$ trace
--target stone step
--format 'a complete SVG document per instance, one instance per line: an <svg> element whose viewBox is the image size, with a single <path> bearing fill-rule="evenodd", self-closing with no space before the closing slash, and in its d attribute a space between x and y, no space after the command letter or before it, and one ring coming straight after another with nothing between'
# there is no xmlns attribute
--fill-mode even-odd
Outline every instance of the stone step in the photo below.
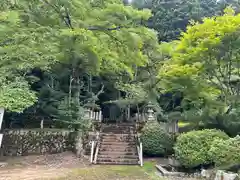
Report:
<svg viewBox="0 0 240 180"><path fill-rule="evenodd" d="M126 152L124 151L129 152L133 152L137 151L137 148L136 147L132 147L126 146L128 147L113 146L114 147L110 146L101 146L100 149L102 151L113 151Z"/></svg>
<svg viewBox="0 0 240 180"><path fill-rule="evenodd" d="M115 147L109 146L100 146L99 150L100 152L105 151L120 152L137 152L137 151L136 147L131 147L127 146L125 147L113 146Z"/></svg>
<svg viewBox="0 0 240 180"><path fill-rule="evenodd" d="M102 137L134 137L134 134L132 133L122 133L124 132L119 133L107 132L109 133L103 132L99 135Z"/></svg>
<svg viewBox="0 0 240 180"><path fill-rule="evenodd" d="M103 132L99 135L102 137L134 137L134 134L130 133L105 133Z"/></svg>
<svg viewBox="0 0 240 180"><path fill-rule="evenodd" d="M98 158L97 160L97 164L111 164L126 165L130 165L130 164L134 165L138 165L139 163L138 164L138 159L104 159Z"/></svg>
<svg viewBox="0 0 240 180"><path fill-rule="evenodd" d="M121 162L121 161L125 162L123 161L128 162L132 162L133 161L138 162L138 157L134 158L125 158L111 157L99 157L98 156L97 161L112 162Z"/></svg>
<svg viewBox="0 0 240 180"><path fill-rule="evenodd" d="M110 143L114 142L119 143L125 143L123 142L127 143L131 143L131 144L135 143L136 145L135 139L126 139L128 140L120 139L102 139L102 142L105 143Z"/></svg>
<svg viewBox="0 0 240 180"><path fill-rule="evenodd" d="M121 142L111 141L112 142L107 141L103 141L102 140L101 145L112 146L136 146L136 142L124 142L126 141Z"/></svg>
<svg viewBox="0 0 240 180"><path fill-rule="evenodd" d="M97 161L97 164L108 165L135 165L133 166L139 165L138 161L136 162L137 161L127 162L121 162L123 161L119 162L111 162Z"/></svg>
<svg viewBox="0 0 240 180"><path fill-rule="evenodd" d="M117 139L124 140L129 140L130 139L135 140L135 138L133 135L123 136L118 135L120 136L108 135L104 135L106 136L101 136L102 139L119 140Z"/></svg>
<svg viewBox="0 0 240 180"><path fill-rule="evenodd" d="M133 151L129 151L131 152L125 151L99 151L99 155L111 155L109 156L118 155L131 155L138 156L138 154L135 150Z"/></svg>
<svg viewBox="0 0 240 180"><path fill-rule="evenodd" d="M134 130L134 127L120 126L113 126L111 127L102 127L103 130L129 130L127 131L131 130Z"/></svg>
<svg viewBox="0 0 240 180"><path fill-rule="evenodd" d="M106 127L102 126L103 129L126 129L131 130L129 129L134 129L134 127L122 126L110 126L108 127L104 126Z"/></svg>
<svg viewBox="0 0 240 180"><path fill-rule="evenodd" d="M138 159L138 156L136 155L128 155L124 154L126 155L118 154L113 154L109 155L111 154L105 155L100 154L99 156L98 154L98 158L101 159Z"/></svg>
<svg viewBox="0 0 240 180"><path fill-rule="evenodd" d="M117 124L116 123L112 124L102 124L102 127L135 127L135 124L133 123L121 123Z"/></svg>
<svg viewBox="0 0 240 180"><path fill-rule="evenodd" d="M107 133L102 134L104 133L100 134L100 137L105 138L134 138L135 137L134 134L129 134L131 133L127 134L123 134L119 133L121 134Z"/></svg>
<svg viewBox="0 0 240 180"><path fill-rule="evenodd" d="M114 139L118 138L116 139L124 138L125 139L134 138L134 135L128 134L129 135L124 135L116 134L118 135L110 134L106 135L105 133L105 135L101 135L100 137L110 139Z"/></svg>
<svg viewBox="0 0 240 180"><path fill-rule="evenodd" d="M120 142L118 143L123 142L127 142L125 143L130 142L136 142L135 138L126 138L128 137L124 138L124 137L115 138L111 137L113 138L101 138L101 141L104 142Z"/></svg>
<svg viewBox="0 0 240 180"><path fill-rule="evenodd" d="M115 129L117 130L102 130L102 132L107 133L120 134L129 134L133 131L123 130Z"/></svg>
<svg viewBox="0 0 240 180"><path fill-rule="evenodd" d="M138 156L134 132L135 128L133 123L132 125L125 123L127 124L113 125L108 125L104 124L102 127L102 131L100 135L101 141L99 149L99 153L97 159L97 164L118 164L127 165L131 164L134 165L138 165Z"/></svg>
<svg viewBox="0 0 240 180"><path fill-rule="evenodd" d="M109 126L103 125L102 128L130 128L128 129L132 128L136 128L135 127L131 125L132 126L124 125L113 125Z"/></svg>

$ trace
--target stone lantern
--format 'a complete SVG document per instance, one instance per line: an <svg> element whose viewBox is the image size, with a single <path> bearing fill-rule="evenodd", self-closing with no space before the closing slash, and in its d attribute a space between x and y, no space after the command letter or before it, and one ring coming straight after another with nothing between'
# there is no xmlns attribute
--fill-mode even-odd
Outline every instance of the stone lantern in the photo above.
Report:
<svg viewBox="0 0 240 180"><path fill-rule="evenodd" d="M147 114L148 114L147 119L148 122L152 122L156 120L156 118L155 118L153 109L148 109Z"/></svg>
<svg viewBox="0 0 240 180"><path fill-rule="evenodd" d="M89 120L91 119L91 109L89 108L85 108L84 111L84 117L82 118Z"/></svg>
<svg viewBox="0 0 240 180"><path fill-rule="evenodd" d="M153 106L150 101L147 107L147 121L150 122L155 122L156 121L156 117L153 109Z"/></svg>

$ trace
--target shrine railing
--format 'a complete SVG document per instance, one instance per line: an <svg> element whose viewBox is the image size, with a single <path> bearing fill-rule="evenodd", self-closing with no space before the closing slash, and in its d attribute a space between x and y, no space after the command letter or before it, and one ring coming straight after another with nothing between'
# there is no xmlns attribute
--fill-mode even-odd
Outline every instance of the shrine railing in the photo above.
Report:
<svg viewBox="0 0 240 180"><path fill-rule="evenodd" d="M84 118L87 119L95 121L102 122L103 117L102 116L102 111L100 110L96 111L89 109L85 109Z"/></svg>

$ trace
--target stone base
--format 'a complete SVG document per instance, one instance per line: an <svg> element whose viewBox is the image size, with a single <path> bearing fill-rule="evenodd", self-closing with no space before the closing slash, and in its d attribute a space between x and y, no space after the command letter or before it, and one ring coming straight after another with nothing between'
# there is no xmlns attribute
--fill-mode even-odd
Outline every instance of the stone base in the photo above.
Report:
<svg viewBox="0 0 240 180"><path fill-rule="evenodd" d="M175 176L180 177L184 176L184 173L180 172L171 172L164 168L165 165L164 165L158 164L160 165L156 165L156 167L160 173L164 176Z"/></svg>
<svg viewBox="0 0 240 180"><path fill-rule="evenodd" d="M159 165L156 165L156 167L158 171L158 172L162 174L162 176L167 176L175 178L175 179L180 178L199 178L201 177L201 173L197 173L197 172L192 174L188 174L183 172L172 172L168 170L166 169L168 168L164 168L168 165L157 164Z"/></svg>

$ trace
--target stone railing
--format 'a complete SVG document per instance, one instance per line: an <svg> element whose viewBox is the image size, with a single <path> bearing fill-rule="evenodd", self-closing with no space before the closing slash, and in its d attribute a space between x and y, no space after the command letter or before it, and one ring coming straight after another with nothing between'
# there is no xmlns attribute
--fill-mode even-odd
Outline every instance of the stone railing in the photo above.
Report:
<svg viewBox="0 0 240 180"><path fill-rule="evenodd" d="M89 119L94 121L98 121L101 122L102 120L102 111L101 110L97 111L94 111L89 108L90 109L85 109L84 118L85 119Z"/></svg>
<svg viewBox="0 0 240 180"><path fill-rule="evenodd" d="M19 156L30 155L35 154L58 153L71 150L72 151L76 151L76 145L78 146L77 149L79 155L79 148L82 148L81 142L79 142L80 137L77 132L73 132L68 130L54 129L33 129L27 130L23 129L21 130L6 130L3 132L4 136L3 138L2 147L3 155L8 156Z"/></svg>

